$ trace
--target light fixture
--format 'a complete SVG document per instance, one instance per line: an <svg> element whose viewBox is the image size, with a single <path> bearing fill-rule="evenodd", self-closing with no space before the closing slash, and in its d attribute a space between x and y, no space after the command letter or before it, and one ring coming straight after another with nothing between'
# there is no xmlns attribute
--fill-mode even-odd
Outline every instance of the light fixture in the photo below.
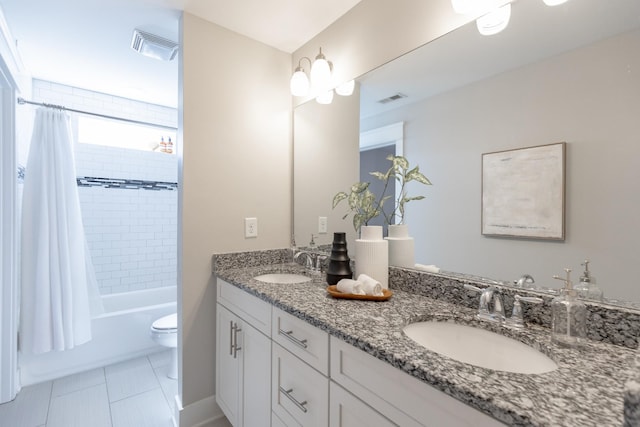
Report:
<svg viewBox="0 0 640 427"><path fill-rule="evenodd" d="M320 48L318 54L313 62L307 57L300 58L292 76L290 80L290 91L293 96L308 96L310 91L312 96L315 96L317 101L322 104L331 104L334 94L334 87L336 93L342 96L349 96L353 93L356 83L352 80L341 84L336 87L332 80L333 64L328 61ZM308 76L302 65L302 61L306 59L309 62L310 72Z"/></svg>
<svg viewBox="0 0 640 427"><path fill-rule="evenodd" d="M339 95L344 96L348 96L352 95L355 87L355 82L354 80L350 80L350 81L343 83L339 85L335 88L335 92Z"/></svg>
<svg viewBox="0 0 640 427"><path fill-rule="evenodd" d="M134 29L133 35L131 43L131 48L145 56L161 60L168 61L173 60L177 54L178 50L178 43L172 41L161 37L138 29Z"/></svg>
<svg viewBox="0 0 640 427"><path fill-rule="evenodd" d="M322 51L321 47L319 53L316 57L311 67L310 76L311 81L312 85L320 91L327 90L330 88L331 82L331 67L329 61L327 61Z"/></svg>
<svg viewBox="0 0 640 427"><path fill-rule="evenodd" d="M320 104L331 104L333 100L334 94L334 90L330 89L320 93L316 98L316 101Z"/></svg>
<svg viewBox="0 0 640 427"><path fill-rule="evenodd" d="M511 4L508 3L492 11L477 19L476 22L478 30L482 35L494 35L504 30L507 26L509 22L511 14Z"/></svg>
<svg viewBox="0 0 640 427"><path fill-rule="evenodd" d="M546 6L556 6L564 3L568 1L569 0L543 0Z"/></svg>
<svg viewBox="0 0 640 427"><path fill-rule="evenodd" d="M295 70L291 78L290 83L290 89L293 96L306 96L309 90L310 83L307 75L301 65L301 61L304 59L308 59L310 66L311 64L310 58L304 57L299 60L298 65Z"/></svg>

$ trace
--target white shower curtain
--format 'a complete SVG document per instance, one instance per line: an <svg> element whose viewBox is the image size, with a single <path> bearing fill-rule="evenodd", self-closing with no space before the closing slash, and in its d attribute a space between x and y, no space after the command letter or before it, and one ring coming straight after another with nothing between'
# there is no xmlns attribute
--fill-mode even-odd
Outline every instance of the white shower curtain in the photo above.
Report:
<svg viewBox="0 0 640 427"><path fill-rule="evenodd" d="M92 273L92 268L87 269L88 258L77 188L69 117L63 110L50 108L41 108L36 111L36 115L24 182L22 218L22 276L20 346L22 351L34 353L67 350L91 340L91 315L87 272Z"/></svg>

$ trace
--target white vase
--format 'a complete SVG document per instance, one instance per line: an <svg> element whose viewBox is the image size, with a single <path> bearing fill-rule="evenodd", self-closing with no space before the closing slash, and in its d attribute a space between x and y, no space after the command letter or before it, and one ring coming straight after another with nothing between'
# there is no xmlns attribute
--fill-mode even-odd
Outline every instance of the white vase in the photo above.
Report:
<svg viewBox="0 0 640 427"><path fill-rule="evenodd" d="M355 262L356 278L361 274L365 274L380 282L383 289L388 289L388 242L383 238L381 226L362 226L360 231L361 233L361 238L355 240Z"/></svg>
<svg viewBox="0 0 640 427"><path fill-rule="evenodd" d="M393 266L409 268L414 268L415 264L414 249L414 239L409 237L408 226L404 224L397 225L389 225L388 230L389 235L386 239L389 245L389 265Z"/></svg>

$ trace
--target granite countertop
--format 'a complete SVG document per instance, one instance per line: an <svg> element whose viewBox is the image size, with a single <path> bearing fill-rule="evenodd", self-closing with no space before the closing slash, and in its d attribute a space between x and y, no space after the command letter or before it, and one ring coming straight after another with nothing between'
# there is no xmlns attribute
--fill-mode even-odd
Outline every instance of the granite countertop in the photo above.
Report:
<svg viewBox="0 0 640 427"><path fill-rule="evenodd" d="M394 294L390 300L382 302L361 301L332 298L326 291L326 283L323 276L315 276L311 282L294 284L267 284L252 278L261 274L279 272L304 273L303 269L296 264L273 264L263 266L239 268L223 268L216 271L217 276L259 298L398 368L455 398L509 425L520 426L620 426L623 422L623 400L624 384L633 374L634 351L620 346L590 341L582 349L568 349L550 343L548 328L528 324L526 331L514 331L474 319L476 310L392 288ZM531 345L543 352L558 364L558 370L543 374L519 374L490 370L459 362L425 349L404 335L401 328L410 323L429 319L440 320L452 320L496 331Z"/></svg>

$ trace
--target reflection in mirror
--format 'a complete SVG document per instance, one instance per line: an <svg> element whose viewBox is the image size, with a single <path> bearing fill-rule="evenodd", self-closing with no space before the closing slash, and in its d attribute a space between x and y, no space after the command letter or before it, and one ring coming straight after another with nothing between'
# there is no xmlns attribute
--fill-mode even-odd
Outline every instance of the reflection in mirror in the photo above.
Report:
<svg viewBox="0 0 640 427"><path fill-rule="evenodd" d="M479 35L473 23L455 31L358 79L361 85L360 132L404 121L404 155L433 181L425 200L407 207L406 222L416 243L416 263L436 264L443 269L510 282L530 273L540 287L557 287L550 278L567 266L580 273L580 263L589 257L592 270L606 298L640 302L640 289L635 284L633 270L640 254L637 244L640 232L636 218L640 202L637 184L640 178L638 133L640 110L640 3L636 0L580 0L549 8L540 0L522 0L513 4L511 23L503 32L487 38ZM483 153L554 143L567 142L566 238L563 242L485 237L480 233L481 193L481 157ZM383 105L376 101L401 93L408 96ZM294 179L298 181L299 171L295 163ZM294 194L296 206L303 202ZM300 219L297 211L294 217L296 225Z"/></svg>

